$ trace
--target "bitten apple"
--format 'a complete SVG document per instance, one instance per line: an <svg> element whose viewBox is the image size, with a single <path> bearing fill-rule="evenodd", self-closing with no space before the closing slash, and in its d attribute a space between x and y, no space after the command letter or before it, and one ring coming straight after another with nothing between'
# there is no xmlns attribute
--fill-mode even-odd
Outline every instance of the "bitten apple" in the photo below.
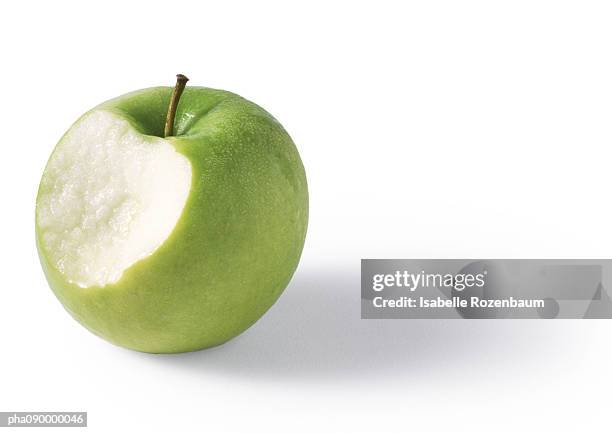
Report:
<svg viewBox="0 0 612 433"><path fill-rule="evenodd" d="M184 87L187 78L180 76L177 88L159 87L135 91L99 105L79 118L60 140L50 158L41 181L36 204L36 237L41 263L52 290L70 314L89 330L113 343L138 351L165 353L192 351L218 345L243 332L263 315L283 292L297 266L305 239L308 216L308 193L304 169L295 145L280 123L262 108L230 92L200 87Z"/></svg>

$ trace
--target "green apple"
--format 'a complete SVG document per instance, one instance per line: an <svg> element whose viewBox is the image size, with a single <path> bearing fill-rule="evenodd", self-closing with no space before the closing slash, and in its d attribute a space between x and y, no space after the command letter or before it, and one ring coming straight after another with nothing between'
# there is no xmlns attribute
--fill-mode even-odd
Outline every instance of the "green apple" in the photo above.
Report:
<svg viewBox="0 0 612 433"><path fill-rule="evenodd" d="M230 92L201 87L187 87L181 95L186 78L175 87L150 88L130 93L99 105L79 118L59 141L46 166L39 188L36 209L36 237L41 264L52 290L70 314L89 330L117 345L144 352L171 353L198 350L223 343L247 329L273 305L290 281L302 252L308 220L308 193L304 169L295 145L280 123L262 108Z"/></svg>

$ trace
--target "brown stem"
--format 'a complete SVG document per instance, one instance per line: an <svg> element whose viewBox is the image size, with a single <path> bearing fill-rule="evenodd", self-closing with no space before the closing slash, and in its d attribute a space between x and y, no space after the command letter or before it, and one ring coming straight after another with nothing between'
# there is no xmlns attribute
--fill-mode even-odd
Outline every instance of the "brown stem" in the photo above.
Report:
<svg viewBox="0 0 612 433"><path fill-rule="evenodd" d="M186 84L189 79L185 76L181 74L176 74L177 81L171 97L166 119L164 131L164 137L172 136L174 133L174 123L177 107L181 96L185 88Z"/></svg>

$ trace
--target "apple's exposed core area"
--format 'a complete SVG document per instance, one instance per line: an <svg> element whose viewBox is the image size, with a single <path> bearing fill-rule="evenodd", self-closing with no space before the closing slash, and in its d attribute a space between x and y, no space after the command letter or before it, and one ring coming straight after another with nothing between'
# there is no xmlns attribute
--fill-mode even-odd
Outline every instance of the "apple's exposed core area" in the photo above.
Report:
<svg viewBox="0 0 612 433"><path fill-rule="evenodd" d="M71 282L81 287L102 286L119 281L125 269L139 260L153 253L172 232L184 208L191 186L191 167L188 159L177 152L167 140L141 134L126 120L109 111L97 110L85 115L68 131L53 153L41 182L37 211L40 238L53 264Z"/></svg>

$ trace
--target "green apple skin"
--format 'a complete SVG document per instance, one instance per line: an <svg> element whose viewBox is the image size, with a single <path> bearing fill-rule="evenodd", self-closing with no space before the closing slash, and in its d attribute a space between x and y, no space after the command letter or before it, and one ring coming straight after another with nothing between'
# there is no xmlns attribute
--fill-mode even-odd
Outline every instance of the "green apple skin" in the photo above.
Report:
<svg viewBox="0 0 612 433"><path fill-rule="evenodd" d="M52 290L70 314L90 331L119 346L150 353L174 353L198 350L222 344L250 327L274 304L289 282L298 264L306 234L308 215L308 195L305 171L294 143L278 121L257 105L229 92L201 87L187 87L181 98L175 120L175 135L166 139L191 162L192 173L191 190L180 218L172 233L154 253L130 266L116 283L100 287L82 288L69 282L52 264L41 240L37 221L36 237L41 263ZM144 134L161 137L172 88L156 87L133 92L101 104L98 108L112 111L128 119L135 128Z"/></svg>

